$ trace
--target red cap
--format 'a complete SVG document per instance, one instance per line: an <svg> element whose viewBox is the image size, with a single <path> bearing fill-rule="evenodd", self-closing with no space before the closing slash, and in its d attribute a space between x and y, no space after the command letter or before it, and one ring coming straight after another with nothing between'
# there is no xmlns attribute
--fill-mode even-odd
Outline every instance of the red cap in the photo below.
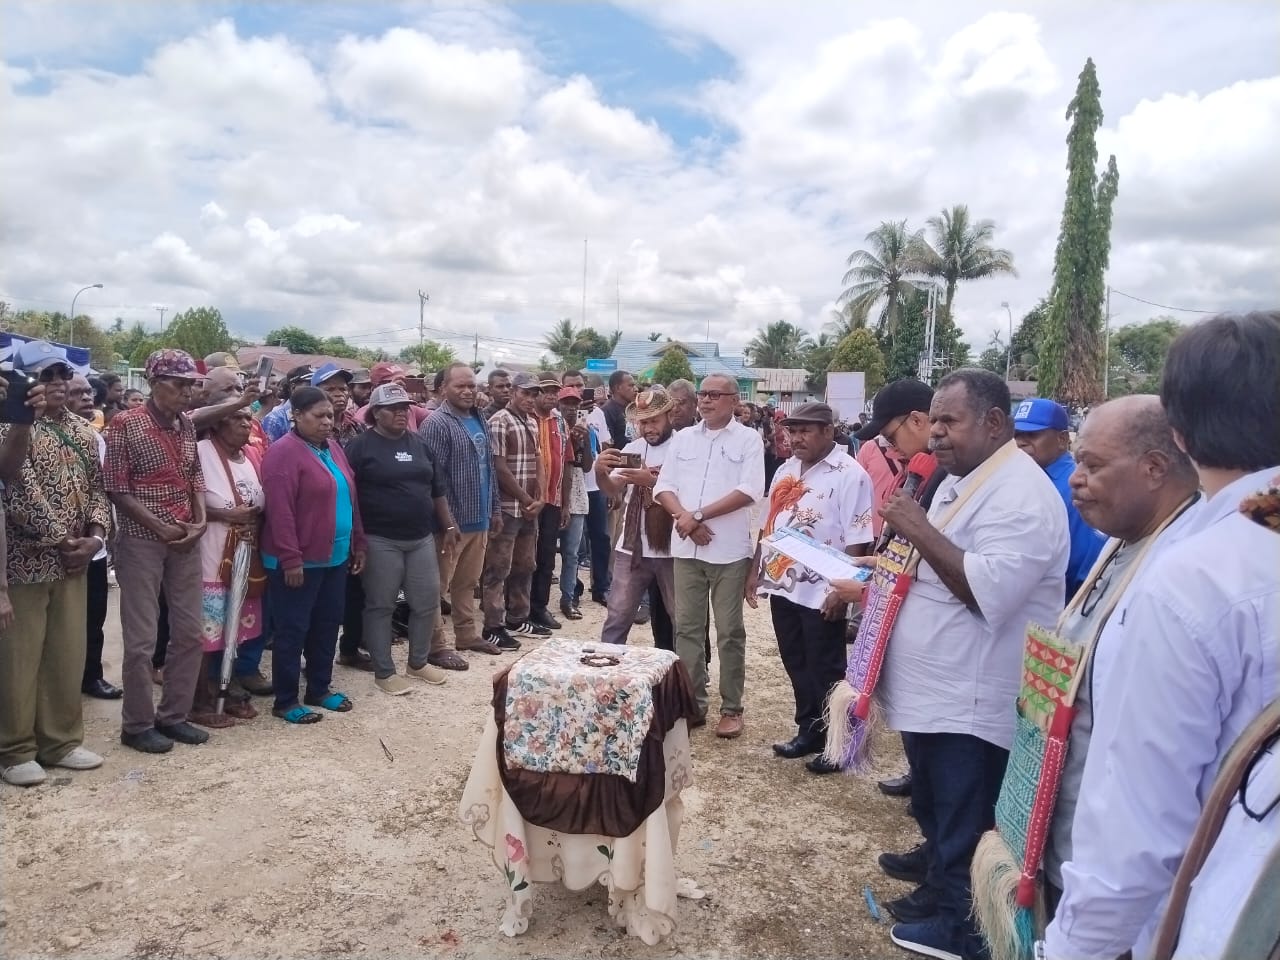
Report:
<svg viewBox="0 0 1280 960"><path fill-rule="evenodd" d="M403 367L391 362L383 361L374 364L370 369L370 382L375 386L390 382L403 381L406 377L406 372Z"/></svg>
<svg viewBox="0 0 1280 960"><path fill-rule="evenodd" d="M582 394L580 388L572 386L562 386L559 391L558 395L558 399L574 398L581 399Z"/></svg>

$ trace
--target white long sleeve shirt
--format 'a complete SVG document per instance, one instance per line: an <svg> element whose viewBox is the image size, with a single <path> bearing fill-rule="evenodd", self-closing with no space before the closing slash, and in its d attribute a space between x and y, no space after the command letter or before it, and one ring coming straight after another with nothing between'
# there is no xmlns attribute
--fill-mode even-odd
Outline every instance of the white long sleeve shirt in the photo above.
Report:
<svg viewBox="0 0 1280 960"><path fill-rule="evenodd" d="M685 510L695 511L720 499L732 491L741 491L757 502L764 494L763 445L757 432L731 419L727 426L719 430L710 430L704 421L675 433L654 490L655 497L664 492L674 492ZM672 558L696 559L715 564L726 564L752 557L755 551L751 536L751 504L732 512L705 521L712 534L711 544L699 546L673 532L671 550Z"/></svg>
<svg viewBox="0 0 1280 960"><path fill-rule="evenodd" d="M1272 481L1276 467L1236 480L1206 503L1184 537L1153 560L1127 606L1124 644L1114 651L1100 684L1095 685L1094 728L1073 829L1073 858L1062 867L1064 894L1044 942L1050 960L1111 960L1132 947L1136 960L1149 956L1152 937L1208 791L1226 752L1245 727L1280 690L1280 535L1239 513L1240 502ZM1200 883L1198 913L1219 917L1223 941L1240 906L1231 886ZM1242 831L1235 842L1261 843L1266 830Z"/></svg>

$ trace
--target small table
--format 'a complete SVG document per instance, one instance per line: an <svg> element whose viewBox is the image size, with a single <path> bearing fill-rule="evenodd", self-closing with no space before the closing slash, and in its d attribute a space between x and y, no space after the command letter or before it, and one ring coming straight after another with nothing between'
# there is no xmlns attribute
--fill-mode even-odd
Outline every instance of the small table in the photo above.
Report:
<svg viewBox="0 0 1280 960"><path fill-rule="evenodd" d="M682 789L693 782L687 720L698 714L687 672L674 654L661 650L554 639L535 650L495 677L493 702L459 806L459 818L491 852L492 861L507 881L508 901L499 929L512 938L526 931L533 912L532 883L557 882L574 891L600 884L609 890L609 914L632 935L653 946L674 931L677 896L702 897L694 883L676 877L675 852L683 817Z"/></svg>

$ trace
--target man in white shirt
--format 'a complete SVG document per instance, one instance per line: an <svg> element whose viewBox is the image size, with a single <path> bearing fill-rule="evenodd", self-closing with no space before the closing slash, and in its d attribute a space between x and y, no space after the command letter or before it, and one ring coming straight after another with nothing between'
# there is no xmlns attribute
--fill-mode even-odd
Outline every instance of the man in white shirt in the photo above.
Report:
<svg viewBox="0 0 1280 960"><path fill-rule="evenodd" d="M781 658L793 688L797 733L788 741L773 744L774 753L792 760L822 751L827 740L822 708L832 687L846 675L846 603L828 591L828 580L788 557L760 543L747 583L746 602L755 608L757 590L767 594ZM761 540L785 527L852 556L865 556L873 540L874 491L868 473L849 455L847 446L835 443L834 411L826 403L810 402L798 406L775 428L789 430L791 457L778 467L771 482L767 514L761 528ZM811 773L835 773L841 768L819 755L806 764Z"/></svg>
<svg viewBox="0 0 1280 960"><path fill-rule="evenodd" d="M895 492L880 510L885 522L912 544L922 559L890 634L878 692L889 728L910 734L913 808L929 846L928 882L937 895L938 913L927 920L893 925L893 942L918 954L942 958L984 956L986 950L971 918L970 865L979 836L994 825L994 809L1014 733L1013 704L1018 691L1027 621L1053 625L1062 609L1069 540L1064 502L1038 465L1014 445L1008 386L988 370L961 369L941 379L930 406L931 444L939 465L951 474L939 486L928 513L904 491Z"/></svg>
<svg viewBox="0 0 1280 960"><path fill-rule="evenodd" d="M620 450L603 450L596 462L595 472L600 489L609 496L625 497L622 509L623 527L616 549L606 620L602 630L602 641L610 643L625 643L640 600L655 583L668 606L674 603L674 574L670 552L671 518L653 499L652 491L670 446L672 428L670 420L671 400L662 387L656 386L639 394L627 410L627 418L634 423L641 435ZM639 466L628 466L627 461L637 459Z"/></svg>
<svg viewBox="0 0 1280 960"><path fill-rule="evenodd" d="M1072 831L1072 858L1062 867L1063 897L1045 938L1045 954L1054 960L1111 959L1131 949L1137 959L1150 956L1152 936L1207 794L1232 743L1265 706L1280 695L1280 489L1280 310L1216 317L1183 332L1171 346L1163 372L1161 399L1178 442L1196 465L1206 502L1182 539L1168 547L1152 565L1128 602L1125 642L1107 664L1102 685L1095 684L1094 727ZM1189 917L1214 917L1217 932L1196 926L1197 959L1222 956L1243 904L1231 872L1255 872L1276 840L1275 829L1226 833L1219 843L1241 843L1235 852L1218 850L1197 882ZM1275 797L1259 791L1250 804L1260 811Z"/></svg>
<svg viewBox="0 0 1280 960"><path fill-rule="evenodd" d="M703 379L697 398L702 421L675 434L654 493L676 522L671 554L675 559L675 616L676 650L687 668L705 721L708 675L704 638L708 599L714 616L720 664L721 715L715 734L728 740L742 735L746 634L742 610L746 580L754 548L751 539L751 508L763 494L763 447L758 433L733 420L739 397L736 380L726 375L713 374Z"/></svg>

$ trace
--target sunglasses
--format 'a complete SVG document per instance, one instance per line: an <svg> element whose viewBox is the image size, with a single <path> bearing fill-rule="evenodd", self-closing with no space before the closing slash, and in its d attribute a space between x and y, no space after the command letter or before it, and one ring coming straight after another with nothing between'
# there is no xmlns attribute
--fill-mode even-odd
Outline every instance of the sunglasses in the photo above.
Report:
<svg viewBox="0 0 1280 960"><path fill-rule="evenodd" d="M38 379L40 383L51 383L57 379L64 381L68 381L72 380L75 374L70 368L62 364L53 364L40 371Z"/></svg>

